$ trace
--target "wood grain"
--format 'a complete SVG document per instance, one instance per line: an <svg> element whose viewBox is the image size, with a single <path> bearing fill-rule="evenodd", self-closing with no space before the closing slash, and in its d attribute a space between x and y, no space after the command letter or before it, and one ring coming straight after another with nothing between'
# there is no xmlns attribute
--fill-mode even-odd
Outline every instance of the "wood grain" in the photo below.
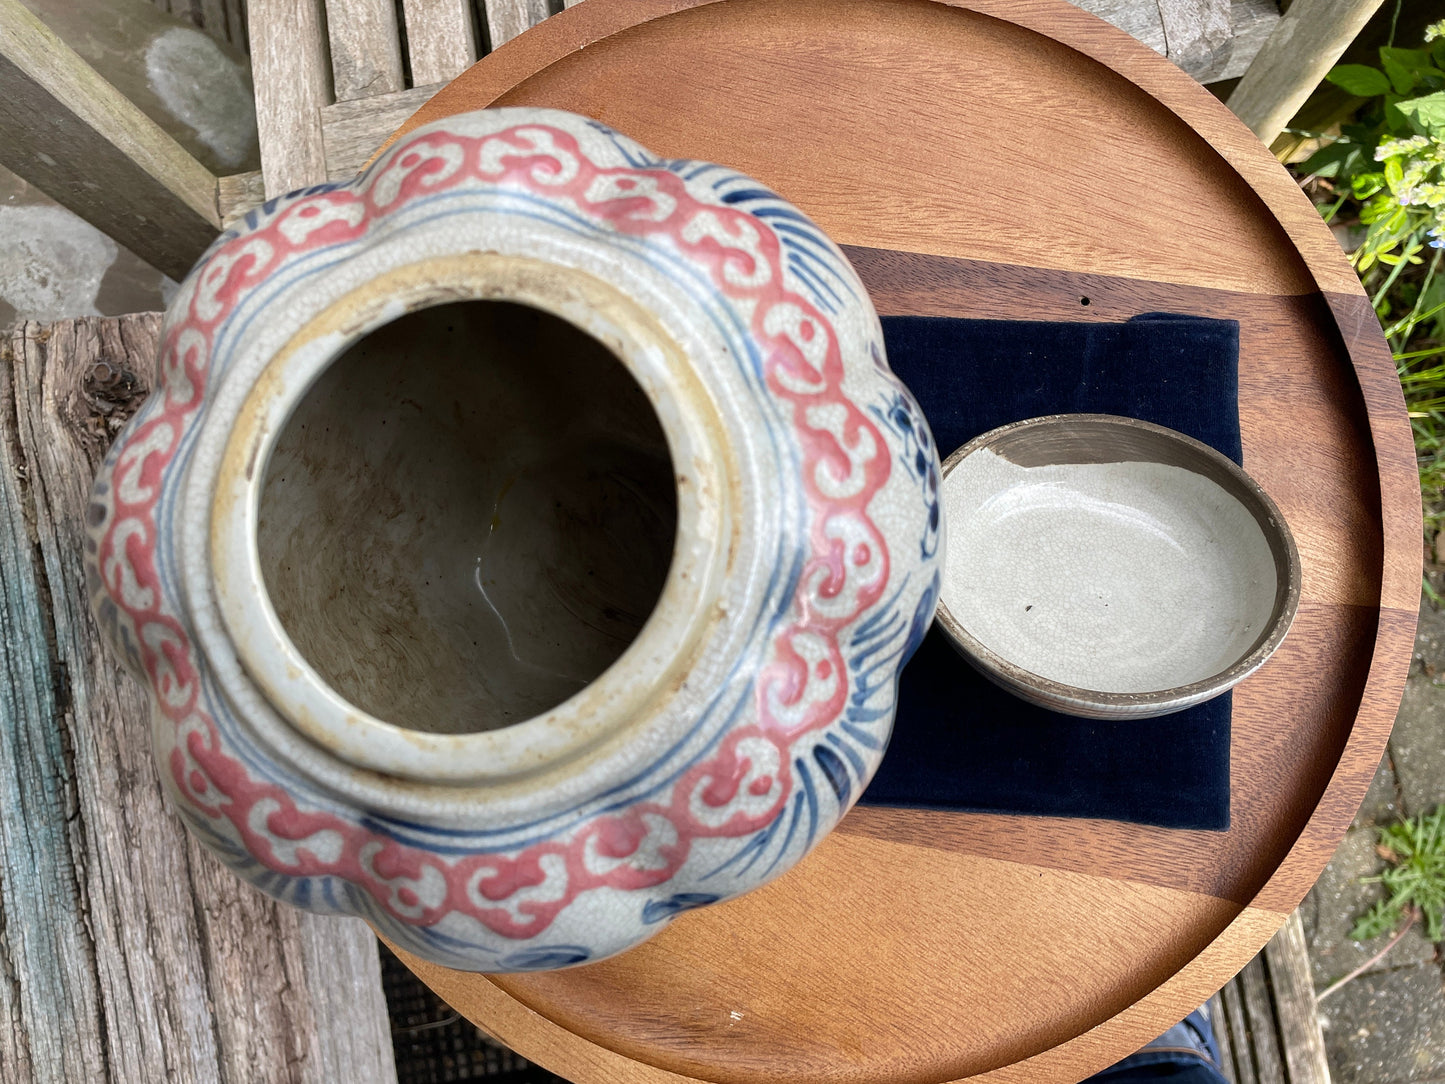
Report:
<svg viewBox="0 0 1445 1084"><path fill-rule="evenodd" d="M1269 988L1265 973L1265 958L1261 955L1250 961L1240 973L1238 979L1245 1017L1251 1042L1255 1074L1260 1084L1287 1084L1283 1059L1276 1030Z"/></svg>
<svg viewBox="0 0 1445 1084"><path fill-rule="evenodd" d="M1085 0L1076 6L1095 15L1128 34L1161 55L1166 55L1168 49L1160 3L1145 4L1135 3L1130 0Z"/></svg>
<svg viewBox="0 0 1445 1084"><path fill-rule="evenodd" d="M1248 1022L1239 980L1235 978L1230 980L1219 992L1224 1008L1223 1022L1227 1025L1234 1059L1235 1084L1258 1084L1258 1080L1248 1026ZM1215 1028L1218 1034L1219 1024L1216 1020Z"/></svg>
<svg viewBox="0 0 1445 1084"><path fill-rule="evenodd" d="M323 109L321 113L328 179L345 180L357 173L372 156L394 128L402 123L440 89L436 84L350 101L338 102Z"/></svg>
<svg viewBox="0 0 1445 1084"><path fill-rule="evenodd" d="M1232 36L1229 61L1218 78L1222 81L1241 77L1281 19L1280 6L1273 0L1234 0L1231 7L1231 22Z"/></svg>
<svg viewBox="0 0 1445 1084"><path fill-rule="evenodd" d="M265 201L264 178L261 172L257 171L218 177L218 206L222 227L227 228L249 210Z"/></svg>
<svg viewBox="0 0 1445 1084"><path fill-rule="evenodd" d="M547 0L486 0L485 8L491 46L495 50L528 29L547 18L550 12Z"/></svg>
<svg viewBox="0 0 1445 1084"><path fill-rule="evenodd" d="M1246 466L1283 509L1302 551L1306 598L1353 605L1377 605L1381 600L1379 566L1377 470L1371 458L1359 460L1352 449L1371 442L1370 422L1350 367L1350 356L1330 302L1319 295L1279 296L1194 288L1095 274L1072 273L849 246L846 250L881 314L1094 321L1119 321L1141 312L1164 311L1239 320L1241 425ZM1390 605L1412 609L1418 590L1418 554L1407 550L1398 557L1410 563L1392 575ZM1382 434L1398 469L1414 454L1405 428L1397 424ZM1407 491L1391 493L1391 508L1412 516ZM1283 430L1275 423L1283 411L1295 416L1298 428ZM1390 476L1408 487L1411 475L1394 468ZM1299 430L1319 435L1297 448ZM1381 403L1398 420L1400 408ZM1357 312L1347 322L1359 328Z"/></svg>
<svg viewBox="0 0 1445 1084"><path fill-rule="evenodd" d="M7 642L6 666L23 668L0 694L0 907L4 920L0 1081L284 1081L296 1083L395 1080L375 940L357 920L307 920L242 884L192 841L167 806L150 754L149 702L137 683L121 671L90 618L81 556L90 479L117 428L144 398L154 379L160 317L152 315L24 325L7 340L0 374L0 528L11 533L0 549Z"/></svg>
<svg viewBox="0 0 1445 1084"><path fill-rule="evenodd" d="M1160 106L1112 71L1045 37L938 4L848 3L827 6L829 33L818 35L819 10L813 4L742 1L684 11L654 24L641 57L637 37L618 35L593 44L565 66L544 69L494 104L556 104L593 116L630 134L646 131L648 148L666 156L724 160L794 201L839 242L1012 263L1020 227L1039 239L1034 252L1041 266L1272 293L1304 293L1309 281L1280 236L1260 236L1251 193L1238 177L1222 173L1217 154L1180 124L1173 139L1157 139ZM883 147L868 147L856 119L870 117L867 131L908 152L909 183L896 185L877 171ZM999 71L1028 71L1030 79L1003 87L992 85ZM1018 205L1019 176L1030 177L1029 211ZM949 108L941 115L935 87L943 80L950 86ZM985 94L991 102L985 111L964 104ZM650 92L660 80L675 89L666 96ZM1159 220L1171 222L1171 237L1160 237ZM848 192L874 194L868 199L839 198ZM902 71L912 78L882 78L881 73ZM919 56L920 39L936 46ZM768 78L748 78L762 65Z"/></svg>
<svg viewBox="0 0 1445 1084"><path fill-rule="evenodd" d="M1307 589L1296 626L1279 655L1236 693L1232 746L1232 826L1227 834L1173 832L1108 822L856 809L806 863L761 893L684 919L635 954L570 973L488 979L417 967L429 984L524 1054L577 1079L846 1079L1049 1081L1077 1080L1131 1051L1197 1006L1261 948L1316 878L1365 792L1392 722L1410 652L1419 584L1418 500L1409 433L1392 367L1355 275L1307 199L1239 119L1170 64L1088 15L1051 0L779 2L775 0L587 0L521 36L440 92L401 128L492 103L549 105L595 115L663 154L720 160L748 171L804 208L847 248L882 313L1113 320L1156 309L1239 319L1241 416L1246 466L1282 506L1300 541ZM954 1000L987 997L992 1011L980 1028L951 1026L981 1015L944 1009L922 960L955 982ZM1013 931L1045 928L1060 945L1090 945L1088 958L1064 960ZM962 919L915 895L908 878L927 880L942 900L973 905ZM1116 930L1140 930L1134 947L1098 932L1099 914L1117 905ZM1183 900L1184 927L1138 912ZM1063 967L1080 989L1054 1002ZM978 978L952 970L962 945ZM898 1019L931 1018L931 1037ZM992 956L963 921L992 935ZM992 892L1015 885L1006 906ZM1000 955L1015 971L994 973Z"/></svg>
<svg viewBox="0 0 1445 1084"><path fill-rule="evenodd" d="M556 15L442 91L395 134L444 116L497 103L550 105L591 114L667 153L724 161L768 181L790 198L815 196L806 208L840 242L1191 284L1289 294L1322 288L1357 292L1358 282L1313 208L1274 159L1220 102L1171 64L1062 0L857 0L830 4L817 0L600 0ZM898 146L911 149L908 168L880 184L871 161L897 162ZM1029 184L1028 229L1016 195L1022 177ZM811 179L818 160L829 163L823 190ZM1262 200L1278 227L1251 219ZM651 91L664 78L677 91L662 98ZM1161 175L1178 165L1173 186ZM1300 230L1285 243L1281 228Z"/></svg>
<svg viewBox="0 0 1445 1084"><path fill-rule="evenodd" d="M1216 1044L1220 1054L1219 1067L1228 1084L1240 1084L1239 1076L1235 1068L1235 1064L1232 1035L1226 1016L1226 1011L1221 989L1207 1003L1208 1013Z"/></svg>
<svg viewBox="0 0 1445 1084"><path fill-rule="evenodd" d="M1287 1076L1290 1084L1330 1084L1331 1077L1320 1024L1306 943L1299 912L1294 911L1264 950Z"/></svg>
<svg viewBox="0 0 1445 1084"><path fill-rule="evenodd" d="M1157 6L1166 43L1165 56L1202 83L1222 78L1232 56L1232 12L1229 0L1158 0Z"/></svg>
<svg viewBox="0 0 1445 1084"><path fill-rule="evenodd" d="M1294 0L1227 100L1228 107L1267 145L1276 138L1379 7L1382 0Z"/></svg>
<svg viewBox="0 0 1445 1084"><path fill-rule="evenodd" d="M219 224L214 176L15 0L0 0L0 162L162 271L180 279L215 236Z"/></svg>
<svg viewBox="0 0 1445 1084"><path fill-rule="evenodd" d="M402 61L395 0L326 0L326 26L329 43L335 100L341 102L399 91L404 88Z"/></svg>
<svg viewBox="0 0 1445 1084"><path fill-rule="evenodd" d="M455 77L475 61L478 53L469 0L403 0L408 52L413 85L420 86L442 83Z"/></svg>
<svg viewBox="0 0 1445 1084"><path fill-rule="evenodd" d="M323 0L249 0L253 81L256 89L257 124L266 197L274 197L327 179L319 110L331 100Z"/></svg>

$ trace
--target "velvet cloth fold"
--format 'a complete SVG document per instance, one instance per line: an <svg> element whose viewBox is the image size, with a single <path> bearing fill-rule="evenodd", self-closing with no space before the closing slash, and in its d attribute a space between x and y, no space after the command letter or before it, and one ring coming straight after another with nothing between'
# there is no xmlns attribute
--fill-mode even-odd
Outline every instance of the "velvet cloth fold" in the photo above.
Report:
<svg viewBox="0 0 1445 1084"><path fill-rule="evenodd" d="M991 684L963 660L935 626L902 674L894 733L882 765L860 804L1112 819L1178 828L1224 830L1229 826L1230 694L1159 719L1111 722L1078 719L1034 707ZM1201 440L1239 462L1241 455L1238 415L1238 325L1235 321L1151 313L1120 323L996 321L929 317L883 317L882 322L890 367L911 389L929 420L941 457L996 426L1040 415L1083 412L1125 415L1168 426Z"/></svg>

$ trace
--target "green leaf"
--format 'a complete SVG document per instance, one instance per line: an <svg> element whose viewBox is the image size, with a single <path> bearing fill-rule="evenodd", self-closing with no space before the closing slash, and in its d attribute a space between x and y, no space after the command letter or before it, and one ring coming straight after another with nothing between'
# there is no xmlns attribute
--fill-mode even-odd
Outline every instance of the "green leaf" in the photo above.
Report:
<svg viewBox="0 0 1445 1084"><path fill-rule="evenodd" d="M1391 157L1385 161L1383 171L1385 182L1393 194L1396 192L1403 179L1403 167L1399 157Z"/></svg>
<svg viewBox="0 0 1445 1084"><path fill-rule="evenodd" d="M1351 180L1353 194L1357 200L1365 200L1381 190L1385 184L1385 178L1383 174L1378 172L1356 174Z"/></svg>
<svg viewBox="0 0 1445 1084"><path fill-rule="evenodd" d="M1408 819L1379 829L1379 842L1390 863L1378 878L1388 895L1359 919L1351 933L1352 938L1367 939L1402 925L1408 909L1417 911L1424 919L1426 936L1437 943L1442 937L1445 914L1445 806L1439 806L1430 814ZM1425 398L1438 395L1438 390L1421 386L1411 386L1412 409L1418 417Z"/></svg>
<svg viewBox="0 0 1445 1084"><path fill-rule="evenodd" d="M1381 47L1380 52L1382 66L1396 92L1402 94L1408 94L1415 87L1425 70L1432 67L1432 57L1428 51L1386 47Z"/></svg>
<svg viewBox="0 0 1445 1084"><path fill-rule="evenodd" d="M1380 96L1390 89L1391 83L1385 74L1373 67L1359 64L1345 64L1335 66L1326 76L1327 81L1339 86L1350 94L1365 98Z"/></svg>
<svg viewBox="0 0 1445 1084"><path fill-rule="evenodd" d="M1295 167L1300 175L1330 178L1349 179L1359 169L1367 164L1362 150L1359 145L1345 142L1336 142L1323 147Z"/></svg>
<svg viewBox="0 0 1445 1084"><path fill-rule="evenodd" d="M1384 59L1382 62L1384 70L1394 91L1398 94L1403 95L1410 93L1414 88L1417 78L1413 72L1392 59Z"/></svg>
<svg viewBox="0 0 1445 1084"><path fill-rule="evenodd" d="M1352 940L1361 941L1369 940L1396 929L1403 916L1399 908L1390 908L1387 901L1379 901L1363 916L1356 923L1348 935Z"/></svg>
<svg viewBox="0 0 1445 1084"><path fill-rule="evenodd" d="M1386 129L1392 134L1401 135L1414 132L1408 118L1397 108L1397 104L1402 100L1402 96L1391 91L1384 97L1384 121Z"/></svg>
<svg viewBox="0 0 1445 1084"><path fill-rule="evenodd" d="M1445 139L1445 90L1426 96L1398 102L1395 107L1400 113L1407 117L1412 127L1421 134Z"/></svg>

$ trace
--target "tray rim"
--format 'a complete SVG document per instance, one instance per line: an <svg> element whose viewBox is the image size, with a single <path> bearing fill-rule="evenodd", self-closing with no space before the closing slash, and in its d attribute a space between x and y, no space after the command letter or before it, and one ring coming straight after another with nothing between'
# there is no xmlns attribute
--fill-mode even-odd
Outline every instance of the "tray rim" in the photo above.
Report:
<svg viewBox="0 0 1445 1084"><path fill-rule="evenodd" d="M1207 142L1225 165L1243 179L1291 241L1305 270L1327 305L1359 386L1379 483L1382 554L1374 647L1351 730L1310 817L1263 885L1223 931L1168 979L1098 1027L1018 1062L966 1078L972 1081L1074 1080L1111 1063L1196 1006L1261 950L1303 896L1286 885L1304 871L1312 885L1354 817L1388 738L1408 674L1418 609L1421 562L1419 505L1391 498L1404 482L1418 495L1413 444L1392 359L1361 283L1314 208L1261 142L1213 95L1181 70L1124 32L1063 0L908 0L974 12L1049 38L1102 65L1137 86ZM480 108L578 50L658 19L729 0L588 0L547 19L493 52L441 90L396 130L377 153L414 128L461 110L450 105L465 84L463 109ZM463 1012L523 1056L557 1072L589 1074L582 1078L680 1082L698 1080L622 1054L568 1030L509 993L490 977L449 971L398 951L404 962L442 996L457 998L464 985L477 1013Z"/></svg>

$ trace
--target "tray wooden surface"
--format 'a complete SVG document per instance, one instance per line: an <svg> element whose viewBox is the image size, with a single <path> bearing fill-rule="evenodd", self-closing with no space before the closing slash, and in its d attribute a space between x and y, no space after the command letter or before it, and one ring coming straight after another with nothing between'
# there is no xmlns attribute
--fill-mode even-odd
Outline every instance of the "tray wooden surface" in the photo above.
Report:
<svg viewBox="0 0 1445 1084"><path fill-rule="evenodd" d="M684 916L638 950L564 973L487 977L407 961L448 1002L525 1056L573 1080L826 1082L1076 1081L1126 1055L1205 1000L1262 947L1321 872L1366 792L1392 724L1411 654L1420 572L1419 499L1410 433L1389 353L1358 281L1318 214L1264 147L1206 90L1135 40L1059 0L585 0L492 53L434 97L400 131L461 110L520 104L560 107L597 117L664 155L721 161L754 175L800 206L848 251L882 314L1114 321L1154 309L1238 319L1241 325L1240 410L1246 468L1282 508L1298 540L1305 574L1299 617L1281 652L1234 693L1231 829L1226 833L1175 831L1115 822L858 808L794 871L750 896Z"/></svg>

